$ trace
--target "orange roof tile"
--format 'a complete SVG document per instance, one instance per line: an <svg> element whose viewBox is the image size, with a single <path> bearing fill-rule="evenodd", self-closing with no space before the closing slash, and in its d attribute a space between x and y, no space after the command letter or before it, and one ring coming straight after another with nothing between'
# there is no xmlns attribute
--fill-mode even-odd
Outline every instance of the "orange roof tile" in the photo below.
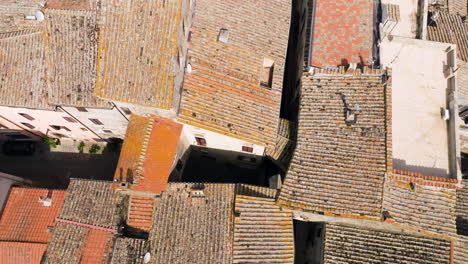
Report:
<svg viewBox="0 0 468 264"><path fill-rule="evenodd" d="M132 115L130 121L114 179L127 182L131 184L130 189L137 191L159 193L165 188L175 156L179 139L182 129L182 125L166 118L158 117L145 117Z"/></svg>
<svg viewBox="0 0 468 264"><path fill-rule="evenodd" d="M40 263L42 257L47 246L47 244L35 243L8 242L2 241L0 244L0 264L30 264L28 263L35 264Z"/></svg>
<svg viewBox="0 0 468 264"><path fill-rule="evenodd" d="M63 203L65 191L57 190L37 189L13 187L11 192L0 221L0 240L48 243L51 234L47 232L48 227L54 225L54 221ZM49 192L52 199L52 205L49 207L43 206L39 199L47 197Z"/></svg>
<svg viewBox="0 0 468 264"><path fill-rule="evenodd" d="M46 8L51 9L73 10L96 10L99 0L47 0L46 3Z"/></svg>
<svg viewBox="0 0 468 264"><path fill-rule="evenodd" d="M90 263L88 264L97 263L103 263L103 258L109 255L110 252L109 243L114 234L111 233L94 229L88 229L87 235L85 238L85 242L84 246L80 250L82 255L81 259L83 263Z"/></svg>
<svg viewBox="0 0 468 264"><path fill-rule="evenodd" d="M315 15L313 27L313 36L309 45L311 45L311 52L309 60L311 65L319 67L328 66L336 66L348 63L362 63L367 66L372 60L373 29L372 14L373 2L370 0L339 0L335 1L317 0L315 3Z"/></svg>

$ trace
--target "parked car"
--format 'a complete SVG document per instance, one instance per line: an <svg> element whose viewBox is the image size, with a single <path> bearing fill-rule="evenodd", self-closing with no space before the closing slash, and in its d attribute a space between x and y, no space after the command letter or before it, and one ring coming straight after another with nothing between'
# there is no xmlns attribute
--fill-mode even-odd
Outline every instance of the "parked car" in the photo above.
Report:
<svg viewBox="0 0 468 264"><path fill-rule="evenodd" d="M36 142L34 141L8 141L3 144L3 153L6 155L33 155L36 149Z"/></svg>

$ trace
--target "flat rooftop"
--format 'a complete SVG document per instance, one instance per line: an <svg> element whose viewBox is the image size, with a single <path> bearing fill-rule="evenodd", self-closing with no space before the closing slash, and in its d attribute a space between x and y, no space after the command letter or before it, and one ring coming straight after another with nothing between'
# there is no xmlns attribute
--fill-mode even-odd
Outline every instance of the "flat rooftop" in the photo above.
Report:
<svg viewBox="0 0 468 264"><path fill-rule="evenodd" d="M392 80L392 122L393 144L393 165L394 169L420 173L430 176L448 177L449 173L449 143L448 122L441 118L440 108L448 106L447 92L448 80L444 74L444 70L447 64L447 48L451 45L398 37L394 37L390 41L387 37L381 44L381 62L384 67L389 67L393 69Z"/></svg>

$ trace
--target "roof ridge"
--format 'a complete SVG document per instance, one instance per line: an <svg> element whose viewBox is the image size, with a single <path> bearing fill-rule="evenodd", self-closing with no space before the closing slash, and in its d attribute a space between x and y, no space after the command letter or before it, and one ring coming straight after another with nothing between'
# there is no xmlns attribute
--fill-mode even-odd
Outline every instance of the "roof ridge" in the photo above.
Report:
<svg viewBox="0 0 468 264"><path fill-rule="evenodd" d="M148 122L143 140L142 146L139 158L138 159L137 167L135 171L136 175L140 176L138 177L134 177L134 181L135 180L134 184L138 184L140 180L141 174L143 171L143 165L146 158L146 155L148 148L149 143L155 120L154 116L151 116Z"/></svg>
<svg viewBox="0 0 468 264"><path fill-rule="evenodd" d="M47 12L51 11L54 13L70 15L82 14L85 15L92 15L98 11L94 10L75 10L69 9L51 8L45 8L46 13Z"/></svg>
<svg viewBox="0 0 468 264"><path fill-rule="evenodd" d="M0 33L0 40L15 38L17 38L30 35L40 34L42 32L38 29L23 29L25 30L14 31L10 32Z"/></svg>

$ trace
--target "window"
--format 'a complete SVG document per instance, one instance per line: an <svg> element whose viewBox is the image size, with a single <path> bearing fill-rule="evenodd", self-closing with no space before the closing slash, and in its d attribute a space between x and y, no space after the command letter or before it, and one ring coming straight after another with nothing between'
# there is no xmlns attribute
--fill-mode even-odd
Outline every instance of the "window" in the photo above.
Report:
<svg viewBox="0 0 468 264"><path fill-rule="evenodd" d="M112 133L110 134L114 133L110 130L103 130L104 133Z"/></svg>
<svg viewBox="0 0 468 264"><path fill-rule="evenodd" d="M242 151L252 153L253 151L253 147L251 146L242 146Z"/></svg>
<svg viewBox="0 0 468 264"><path fill-rule="evenodd" d="M197 145L202 146L206 146L207 144L205 138L201 137L195 137L197 144Z"/></svg>
<svg viewBox="0 0 468 264"><path fill-rule="evenodd" d="M88 112L86 108L82 107L76 107L77 110L81 112Z"/></svg>
<svg viewBox="0 0 468 264"><path fill-rule="evenodd" d="M65 120L71 123L75 123L78 121L74 119L75 118L69 117L63 117Z"/></svg>
<svg viewBox="0 0 468 264"><path fill-rule="evenodd" d="M270 88L272 87L273 74L274 70L274 61L270 59L266 58L264 58L260 76L260 84L263 86Z"/></svg>
<svg viewBox="0 0 468 264"><path fill-rule="evenodd" d="M79 128L83 131L87 131L89 130L83 127Z"/></svg>
<svg viewBox="0 0 468 264"><path fill-rule="evenodd" d="M103 125L103 123L98 119L93 118L89 118L90 121L97 125Z"/></svg>
<svg viewBox="0 0 468 264"><path fill-rule="evenodd" d="M227 29L221 28L223 29L220 29L218 37L218 41L223 43L227 44L229 39L229 31Z"/></svg>
<svg viewBox="0 0 468 264"><path fill-rule="evenodd" d="M53 135L59 138L67 138L67 136L59 133L53 133Z"/></svg>
<svg viewBox="0 0 468 264"><path fill-rule="evenodd" d="M36 128L32 125L28 123L22 122L21 124L26 127L30 129L33 129Z"/></svg>
<svg viewBox="0 0 468 264"><path fill-rule="evenodd" d="M130 109L125 107L121 107L121 109L126 115L130 115L132 113Z"/></svg>
<svg viewBox="0 0 468 264"><path fill-rule="evenodd" d="M55 130L60 130L61 128L61 126L55 125L51 125L49 126Z"/></svg>
<svg viewBox="0 0 468 264"><path fill-rule="evenodd" d="M35 119L31 116L25 113L19 113L19 115L20 115L27 119L31 121Z"/></svg>
<svg viewBox="0 0 468 264"><path fill-rule="evenodd" d="M66 131L70 132L72 131L68 128L64 126L61 126L61 130L62 129Z"/></svg>

